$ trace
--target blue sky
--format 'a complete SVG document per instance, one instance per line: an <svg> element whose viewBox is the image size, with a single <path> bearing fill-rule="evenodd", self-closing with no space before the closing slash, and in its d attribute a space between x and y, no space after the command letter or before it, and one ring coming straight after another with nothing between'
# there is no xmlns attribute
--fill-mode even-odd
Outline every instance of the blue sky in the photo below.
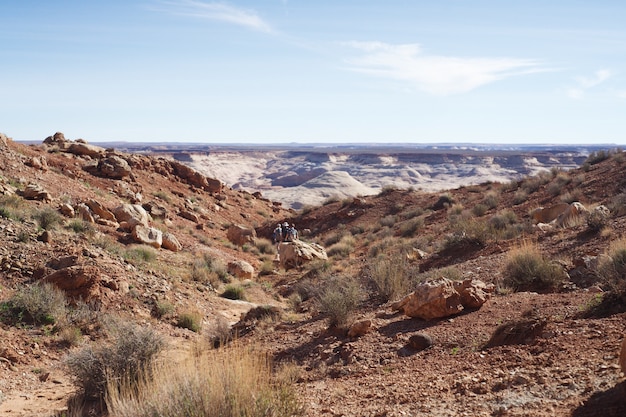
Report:
<svg viewBox="0 0 626 417"><path fill-rule="evenodd" d="M531 0L517 1L491 0L254 0L242 1L158 0L22 0L0 2L0 131L17 140L41 140L59 130L72 139L83 138L89 141L152 141L226 143L334 142L419 143L448 142L502 143L626 143L626 1Z"/></svg>

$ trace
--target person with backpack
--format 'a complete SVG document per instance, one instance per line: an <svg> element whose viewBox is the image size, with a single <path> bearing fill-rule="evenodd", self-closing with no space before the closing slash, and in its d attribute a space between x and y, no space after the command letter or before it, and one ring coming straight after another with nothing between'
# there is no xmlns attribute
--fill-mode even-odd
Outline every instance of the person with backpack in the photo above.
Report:
<svg viewBox="0 0 626 417"><path fill-rule="evenodd" d="M275 229L274 229L272 237L273 241L274 244L278 244L282 241L284 240L283 237L283 232L280 222Z"/></svg>

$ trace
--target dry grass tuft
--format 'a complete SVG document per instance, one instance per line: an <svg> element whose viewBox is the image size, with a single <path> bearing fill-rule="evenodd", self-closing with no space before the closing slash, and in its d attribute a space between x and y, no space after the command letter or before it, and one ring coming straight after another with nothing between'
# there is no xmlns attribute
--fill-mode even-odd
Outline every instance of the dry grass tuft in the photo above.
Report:
<svg viewBox="0 0 626 417"><path fill-rule="evenodd" d="M293 386L296 374L290 366L273 374L272 364L267 355L252 348L235 343L227 348L214 350L208 347L195 349L179 361L161 363L153 369L151 378L145 377L135 384L125 384L119 390L114 384L109 390L107 401L110 414L120 417L150 417L155 416L166 417L199 416L238 416L259 417L264 416L283 417L303 415L303 409L297 399Z"/></svg>

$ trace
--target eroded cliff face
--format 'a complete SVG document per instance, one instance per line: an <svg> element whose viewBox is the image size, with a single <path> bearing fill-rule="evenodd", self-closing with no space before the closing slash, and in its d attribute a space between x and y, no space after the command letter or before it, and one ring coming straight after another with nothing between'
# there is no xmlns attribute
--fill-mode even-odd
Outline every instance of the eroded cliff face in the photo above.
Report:
<svg viewBox="0 0 626 417"><path fill-rule="evenodd" d="M262 192L269 199L282 202L287 206L298 209L306 205L319 205L331 196L340 198L375 194L385 187L412 188L428 191L437 191L486 182L505 182L555 168L567 170L578 167L587 156L577 152L545 151L517 153L492 151L451 152L434 150L392 153L359 152L285 151L231 151L188 153L183 161L206 175L223 179L230 187Z"/></svg>

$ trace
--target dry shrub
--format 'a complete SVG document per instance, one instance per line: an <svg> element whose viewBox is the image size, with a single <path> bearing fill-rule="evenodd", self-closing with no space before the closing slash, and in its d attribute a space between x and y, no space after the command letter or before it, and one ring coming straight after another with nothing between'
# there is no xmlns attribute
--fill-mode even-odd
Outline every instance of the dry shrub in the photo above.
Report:
<svg viewBox="0 0 626 417"><path fill-rule="evenodd" d="M399 228L401 236L406 237L412 237L422 228L424 224L424 220L421 218L413 218L409 220L402 223Z"/></svg>
<svg viewBox="0 0 626 417"><path fill-rule="evenodd" d="M492 192L487 193L482 202L488 209L492 209L496 208L499 203L500 198L498 193L494 191L490 191Z"/></svg>
<svg viewBox="0 0 626 417"><path fill-rule="evenodd" d="M62 222L62 217L60 213L55 210L51 208L44 208L33 213L33 217L37 222L42 229L47 230L53 230L56 226Z"/></svg>
<svg viewBox="0 0 626 417"><path fill-rule="evenodd" d="M114 386L108 391L107 402L111 415L122 417L165 417L206 416L289 417L303 415L303 409L298 400L293 385L297 377L292 367L281 369L274 373L272 364L267 355L249 346L234 343L227 348L214 350L207 347L195 349L179 361L173 362L164 362L155 367L151 377L142 378L137 384L127 384L118 389ZM200 353L195 357L193 352Z"/></svg>
<svg viewBox="0 0 626 417"><path fill-rule="evenodd" d="M484 246L489 239L493 237L492 232L485 221L478 220L471 218L460 218L453 221L451 225L451 232L446 238L444 244L444 249L451 249L460 246Z"/></svg>
<svg viewBox="0 0 626 417"><path fill-rule="evenodd" d="M60 320L64 320L67 313L67 300L64 292L52 284L48 283L37 283L19 289L10 299L0 305L0 317L3 321L17 323L22 322L38 324L53 324Z"/></svg>
<svg viewBox="0 0 626 417"><path fill-rule="evenodd" d="M245 300L246 298L245 294L245 290L242 286L235 284L230 284L226 286L224 291L221 295L221 297L233 300Z"/></svg>
<svg viewBox="0 0 626 417"><path fill-rule="evenodd" d="M335 277L326 282L326 287L321 293L318 298L319 310L327 315L329 323L329 327L345 328L349 323L351 314L355 311L363 298L364 294L358 282L352 278L346 277Z"/></svg>
<svg viewBox="0 0 626 417"><path fill-rule="evenodd" d="M261 254L270 254L272 255L276 253L276 248L272 242L268 239L264 238L257 238L255 241L255 245Z"/></svg>
<svg viewBox="0 0 626 417"><path fill-rule="evenodd" d="M99 342L96 346L91 345L71 354L65 359L65 363L76 384L80 387L85 397L90 398L104 399L108 386L114 386L116 390L124 380L128 384L134 384L138 382L143 373L148 372L152 362L165 345L159 334L148 328L116 320L108 324L107 328L111 339L106 343Z"/></svg>
<svg viewBox="0 0 626 417"><path fill-rule="evenodd" d="M378 293L384 302L397 299L407 294L413 286L414 282L411 278L412 268L404 253L397 252L389 256L380 256L369 260L368 265L368 269L369 275Z"/></svg>
<svg viewBox="0 0 626 417"><path fill-rule="evenodd" d="M509 252L507 260L504 267L503 276L503 285L515 291L534 291L545 292L552 291L558 288L565 278L565 274L561 266L543 257L538 247L529 243L524 243Z"/></svg>
<svg viewBox="0 0 626 417"><path fill-rule="evenodd" d="M612 242L606 255L607 256L602 257L599 263L597 272L604 285L612 292L626 293L626 238L622 238L613 242Z"/></svg>
<svg viewBox="0 0 626 417"><path fill-rule="evenodd" d="M348 256L353 250L356 242L355 238L351 235L344 235L339 242L335 243L327 249L327 255L333 257L344 258Z"/></svg>
<svg viewBox="0 0 626 417"><path fill-rule="evenodd" d="M177 326L183 328L190 330L198 334L202 328L203 318L203 313L195 309L191 310L185 311L179 314L177 321Z"/></svg>

